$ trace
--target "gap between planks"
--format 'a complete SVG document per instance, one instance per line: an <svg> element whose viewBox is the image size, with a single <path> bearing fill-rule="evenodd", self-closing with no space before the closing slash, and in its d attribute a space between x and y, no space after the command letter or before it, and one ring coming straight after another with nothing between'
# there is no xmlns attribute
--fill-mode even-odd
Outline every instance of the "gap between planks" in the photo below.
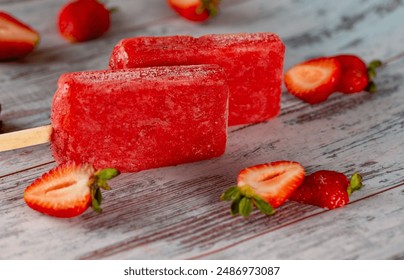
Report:
<svg viewBox="0 0 404 280"><path fill-rule="evenodd" d="M24 172L41 167L47 165L55 163L55 161L52 161L48 162L37 165L27 168L13 172L8 174L2 175L1 174L0 179L2 179L6 177L16 175L16 174Z"/></svg>

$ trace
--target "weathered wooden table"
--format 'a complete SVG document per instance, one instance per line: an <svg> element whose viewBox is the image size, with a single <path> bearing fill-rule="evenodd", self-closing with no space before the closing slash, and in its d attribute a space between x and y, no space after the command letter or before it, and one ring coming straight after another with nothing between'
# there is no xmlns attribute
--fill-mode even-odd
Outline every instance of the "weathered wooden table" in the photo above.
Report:
<svg viewBox="0 0 404 280"><path fill-rule="evenodd" d="M36 178L56 165L47 144L0 153L0 259L404 259L404 247L404 6L402 0L282 1L254 0L223 0L221 15L206 24L194 24L177 17L162 0L148 0L138 1L112 0L108 3L120 10L113 15L111 31L98 40L80 44L68 44L59 37L55 25L57 11L64 1L58 0L0 0L0 8L27 22L41 33L42 39L36 51L22 61L0 64L0 101L2 105L3 133L48 124L51 101L59 75L65 72L106 68L112 47L122 38L143 35L156 35L226 33L270 31L280 35L287 47L285 68L311 57L341 53L355 53L369 61L376 57L388 63L377 75L378 92L373 95L366 93L350 95L335 94L326 102L313 106L303 103L284 91L282 99L282 112L278 118L263 123L230 128L227 151L222 157L212 160L121 175L112 181L113 190L105 193L104 213L99 215L91 211L72 219L58 219L39 214L26 206L22 198L25 187ZM287 201L272 218L255 213L248 219L230 216L227 204L219 201L220 194L230 185L234 184L239 170L250 165L284 159L298 161L306 167L308 173L321 169L337 170L349 174L358 171L364 176L364 189L354 194L346 207L331 211Z"/></svg>

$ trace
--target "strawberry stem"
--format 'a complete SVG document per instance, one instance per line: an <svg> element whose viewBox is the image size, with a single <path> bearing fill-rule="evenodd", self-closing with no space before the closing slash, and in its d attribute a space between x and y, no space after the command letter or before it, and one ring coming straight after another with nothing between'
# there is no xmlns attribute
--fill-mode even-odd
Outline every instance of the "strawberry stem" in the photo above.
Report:
<svg viewBox="0 0 404 280"><path fill-rule="evenodd" d="M104 168L106 169L99 170L95 173L93 178L90 182L89 184L92 201L92 207L95 212L100 213L102 212L101 204L103 200L101 189L105 190L109 190L111 189L107 181L119 175L120 173L117 169L111 168Z"/></svg>
<svg viewBox="0 0 404 280"><path fill-rule="evenodd" d="M108 8L109 13L112 14L113 14L119 11L119 8L114 6L115 7Z"/></svg>
<svg viewBox="0 0 404 280"><path fill-rule="evenodd" d="M350 196L353 192L361 189L363 185L362 182L362 176L358 173L354 173L351 178L350 180L350 184L347 189L348 196Z"/></svg>
<svg viewBox="0 0 404 280"><path fill-rule="evenodd" d="M246 218L250 215L253 210L254 206L262 213L266 215L271 215L275 214L275 210L272 206L256 193L252 187L248 185L242 186L233 186L229 188L221 195L220 199L223 201L232 201L230 208L230 213L233 215L240 215Z"/></svg>

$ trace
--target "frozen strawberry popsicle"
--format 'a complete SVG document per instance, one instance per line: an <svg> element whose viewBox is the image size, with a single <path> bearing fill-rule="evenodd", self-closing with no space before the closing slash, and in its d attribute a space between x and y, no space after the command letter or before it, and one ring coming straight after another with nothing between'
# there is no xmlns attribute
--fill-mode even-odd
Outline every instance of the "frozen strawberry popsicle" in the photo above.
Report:
<svg viewBox="0 0 404 280"><path fill-rule="evenodd" d="M193 66L153 67L136 69L88 71L63 74L59 79L58 88L53 99L51 119L52 128L51 147L54 157L58 163L73 161L77 163L91 163L95 168L114 167L123 172L133 172L145 169L178 164L217 157L224 153L227 135L228 89L226 78L222 69L216 65L199 65Z"/></svg>
<svg viewBox="0 0 404 280"><path fill-rule="evenodd" d="M285 47L282 41L275 33L243 33L241 34L225 34L207 35L197 38L186 36L140 37L123 39L114 47L110 60L110 68L117 69L163 65L216 64L220 65L225 70L228 80L230 93L229 110L229 125L234 125L261 122L277 116L280 110L281 84Z"/></svg>

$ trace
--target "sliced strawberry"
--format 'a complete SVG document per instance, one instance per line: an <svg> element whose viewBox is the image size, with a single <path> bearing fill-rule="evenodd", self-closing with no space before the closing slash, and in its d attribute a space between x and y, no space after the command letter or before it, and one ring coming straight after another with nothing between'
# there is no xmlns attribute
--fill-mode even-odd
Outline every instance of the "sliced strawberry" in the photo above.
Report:
<svg viewBox="0 0 404 280"><path fill-rule="evenodd" d="M295 190L303 181L305 174L304 168L299 163L291 161L278 161L276 162L262 164L246 168L239 172L237 186L230 187L221 197L222 200L232 200L231 211L232 214L240 214L246 217L250 214L254 205L262 212L269 215L274 214L274 209L282 205L292 194Z"/></svg>
<svg viewBox="0 0 404 280"><path fill-rule="evenodd" d="M339 83L336 88L337 91L348 94L361 92L366 90L371 91L375 90L375 86L373 80L376 74L376 68L380 66L381 62L377 60L371 62L368 67L365 62L359 57L355 55L349 54L342 54L334 57L340 62L342 73L341 78Z"/></svg>
<svg viewBox="0 0 404 280"><path fill-rule="evenodd" d="M284 75L284 80L286 87L290 93L304 101L313 104L319 103L325 101L335 90L341 76L341 67L339 61L334 58L321 57L321 58L312 59L296 65L290 68Z"/></svg>
<svg viewBox="0 0 404 280"><path fill-rule="evenodd" d="M0 11L0 61L5 61L18 59L24 57L33 51L39 42L40 37L38 33L30 27L9 14Z"/></svg>
<svg viewBox="0 0 404 280"><path fill-rule="evenodd" d="M200 22L206 21L211 17L217 16L220 0L168 0L168 4L181 16L191 21Z"/></svg>
<svg viewBox="0 0 404 280"><path fill-rule="evenodd" d="M349 201L349 195L362 187L362 177L357 173L355 173L350 181L343 173L334 171L324 170L320 170L306 177L300 187L297 188L290 198L290 200L296 201L301 203L313 205L329 209L334 209L346 205Z"/></svg>
<svg viewBox="0 0 404 280"><path fill-rule="evenodd" d="M43 175L26 188L24 195L24 199L29 207L40 212L51 216L68 218L82 214L90 205L98 212L101 210L100 205L102 198L100 188L109 189L109 187L105 181L116 176L120 173L117 170L108 168L97 172L91 165L79 165L72 163L66 163L51 170Z"/></svg>
<svg viewBox="0 0 404 280"><path fill-rule="evenodd" d="M59 12L57 23L59 31L62 37L71 42L82 42L92 40L98 38L110 29L110 11L100 1L94 0L74 0L63 6Z"/></svg>

